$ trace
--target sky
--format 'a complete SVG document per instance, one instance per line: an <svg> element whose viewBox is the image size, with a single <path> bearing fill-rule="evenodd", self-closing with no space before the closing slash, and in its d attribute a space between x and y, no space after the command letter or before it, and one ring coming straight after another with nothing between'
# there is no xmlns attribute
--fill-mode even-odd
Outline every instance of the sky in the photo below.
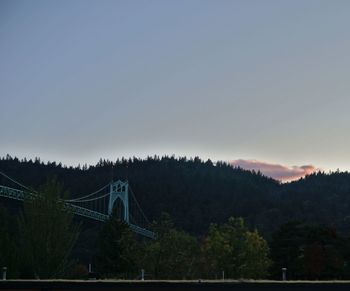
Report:
<svg viewBox="0 0 350 291"><path fill-rule="evenodd" d="M195 156L216 161L221 160L250 169L260 169L272 176L282 180L302 176L316 170L350 170L350 111L350 0L294 0L282 1L238 0L114 1L68 0L52 1L0 0L0 154L31 158L38 156L47 161L60 161L68 165L93 164L101 157L114 160L121 157L156 155Z"/></svg>

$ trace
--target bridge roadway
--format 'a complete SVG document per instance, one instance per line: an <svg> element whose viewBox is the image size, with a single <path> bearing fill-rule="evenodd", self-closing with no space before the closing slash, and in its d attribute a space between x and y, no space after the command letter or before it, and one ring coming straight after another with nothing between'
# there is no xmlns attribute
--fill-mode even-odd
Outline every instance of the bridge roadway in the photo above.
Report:
<svg viewBox="0 0 350 291"><path fill-rule="evenodd" d="M5 281L0 281L0 290L13 291L73 291L77 290L92 291L126 291L199 291L203 290L208 291L227 291L231 290L250 291L257 291L261 290L268 291L284 291L282 290L293 291L341 291L350 290L350 281L289 281L285 282L277 281L204 281L201 282L197 281L125 281L103 280L87 280L83 281L63 280L9 280Z"/></svg>

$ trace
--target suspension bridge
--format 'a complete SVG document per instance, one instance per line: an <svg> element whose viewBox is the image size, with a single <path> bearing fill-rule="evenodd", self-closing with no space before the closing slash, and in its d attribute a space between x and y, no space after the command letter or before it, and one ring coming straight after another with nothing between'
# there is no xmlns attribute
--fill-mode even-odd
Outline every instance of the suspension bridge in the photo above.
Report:
<svg viewBox="0 0 350 291"><path fill-rule="evenodd" d="M145 214L139 204L127 180L125 181L118 180L111 182L92 193L78 197L78 198L62 200L67 211L71 211L76 215L88 218L93 220L102 222L108 220L113 211L117 212L118 218L127 223L132 231L140 235L153 239L155 238L155 233L146 228L150 224ZM31 189L15 180L4 173L0 172L1 176L15 184L17 188L0 185L0 196L10 199L22 201L28 198L34 198L41 194Z"/></svg>

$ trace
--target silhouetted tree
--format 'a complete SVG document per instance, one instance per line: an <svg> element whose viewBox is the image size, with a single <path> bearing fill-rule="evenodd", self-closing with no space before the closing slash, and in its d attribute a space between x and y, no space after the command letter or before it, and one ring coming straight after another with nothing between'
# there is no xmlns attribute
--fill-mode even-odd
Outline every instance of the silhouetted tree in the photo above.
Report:
<svg viewBox="0 0 350 291"><path fill-rule="evenodd" d="M137 266L136 262L137 252L137 243L134 236L129 227L126 223L118 219L118 215L115 211L104 225L99 235L97 243L96 263L98 271L103 277L114 278L133 278L137 272Z"/></svg>
<svg viewBox="0 0 350 291"><path fill-rule="evenodd" d="M18 244L17 245L18 237L18 228L16 219L13 218L5 208L0 206L0 264L0 268L7 267L7 277L10 279L14 279L18 278L19 274L19 260L20 260Z"/></svg>
<svg viewBox="0 0 350 291"><path fill-rule="evenodd" d="M155 223L152 228L158 236L154 241L149 241L145 248L145 253L144 266L148 273L152 274L154 279L192 279L196 273L196 265L199 254L199 246L196 238L183 231L176 230L168 214L163 213L162 218L159 223Z"/></svg>
<svg viewBox="0 0 350 291"><path fill-rule="evenodd" d="M291 222L281 226L281 227L274 235L270 244L271 248L271 256L273 263L271 271L275 279L280 277L282 267L288 268L288 275L290 279L329 279L344 278L345 274L344 265L346 248L344 243L344 239L338 236L335 231L329 228L316 225L309 225L299 222Z"/></svg>
<svg viewBox="0 0 350 291"><path fill-rule="evenodd" d="M270 261L268 257L269 253L269 249L267 243L256 231L251 232L245 227L243 218L235 218L231 217L228 222L222 225L211 224L208 235L205 239L203 247L204 257L205 255L208 275L213 278L221 276L224 271L227 278L251 278L255 279L267 277Z"/></svg>
<svg viewBox="0 0 350 291"><path fill-rule="evenodd" d="M23 264L28 269L24 272L32 271L31 276L38 277L42 279L47 278L56 278L63 277L69 262L68 259L70 253L78 235L78 226L72 223L73 214L66 209L62 200L68 198L68 193L63 189L63 185L59 183L54 178L48 180L46 184L41 187L37 195L25 200L23 214L20 220L20 231L22 238L21 250L23 250L22 258ZM26 276L30 276L27 272Z"/></svg>

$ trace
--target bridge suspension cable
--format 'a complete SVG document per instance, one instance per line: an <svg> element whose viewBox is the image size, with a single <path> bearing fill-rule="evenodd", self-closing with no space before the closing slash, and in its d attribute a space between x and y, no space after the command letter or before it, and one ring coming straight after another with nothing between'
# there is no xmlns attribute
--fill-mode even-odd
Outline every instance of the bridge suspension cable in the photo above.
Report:
<svg viewBox="0 0 350 291"><path fill-rule="evenodd" d="M101 188L87 195L73 199L67 199L62 201L67 202L86 202L96 200L107 196L108 194L101 196L88 200L81 200L90 197L100 192L111 185L109 183ZM0 171L0 175L1 175L17 185L31 192L38 194L39 193L35 190L28 187L12 178L4 173Z"/></svg>
<svg viewBox="0 0 350 291"><path fill-rule="evenodd" d="M136 204L137 207L141 214L142 214L143 218L147 224L151 224L150 223L148 219L140 206L129 184L129 190L131 191L129 191Z"/></svg>
<svg viewBox="0 0 350 291"><path fill-rule="evenodd" d="M101 199L105 197L110 195L109 191L108 193L104 194L104 195L89 199L79 200L63 200L66 202L78 203L83 202L89 202Z"/></svg>
<svg viewBox="0 0 350 291"><path fill-rule="evenodd" d="M8 179L17 185L31 192L38 193L38 192L33 189L31 189L28 187L19 182L14 179L10 177L4 173L0 171L0 174L4 177Z"/></svg>
<svg viewBox="0 0 350 291"><path fill-rule="evenodd" d="M109 187L110 184L108 184L106 185L90 194L80 197L74 199L64 200L66 202L84 202L80 199L82 199L88 198L100 192L106 188ZM103 196L97 198L97 199L102 197Z"/></svg>

